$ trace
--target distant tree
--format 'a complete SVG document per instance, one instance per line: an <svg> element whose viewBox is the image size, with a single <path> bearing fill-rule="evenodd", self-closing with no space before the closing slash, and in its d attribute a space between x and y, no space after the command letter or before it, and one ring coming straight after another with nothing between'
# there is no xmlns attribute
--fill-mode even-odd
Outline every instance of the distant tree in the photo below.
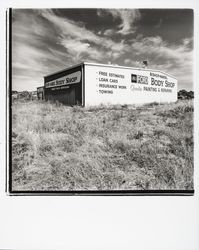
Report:
<svg viewBox="0 0 199 250"><path fill-rule="evenodd" d="M187 93L187 91L183 89L183 90L178 91L178 99L186 99Z"/></svg>
<svg viewBox="0 0 199 250"><path fill-rule="evenodd" d="M188 99L193 99L194 97L194 92L193 91L189 91L188 94Z"/></svg>
<svg viewBox="0 0 199 250"><path fill-rule="evenodd" d="M178 99L193 99L194 97L194 92L193 91L189 91L189 92L183 89L184 90L180 90L178 93Z"/></svg>
<svg viewBox="0 0 199 250"><path fill-rule="evenodd" d="M23 91L19 93L19 98L24 99L28 99L26 100L30 99L30 93L27 91Z"/></svg>

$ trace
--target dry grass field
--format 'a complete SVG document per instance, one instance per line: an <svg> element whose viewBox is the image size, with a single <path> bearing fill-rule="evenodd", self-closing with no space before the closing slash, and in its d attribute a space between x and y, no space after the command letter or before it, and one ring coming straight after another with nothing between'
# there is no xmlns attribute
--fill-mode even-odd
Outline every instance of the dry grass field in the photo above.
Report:
<svg viewBox="0 0 199 250"><path fill-rule="evenodd" d="M157 105L156 103L137 107L113 106L104 106L87 108L77 107L69 107L58 104L54 104L36 101L23 102L15 101L12 107L12 187L13 191L32 190L52 191L63 190L151 190L181 190L188 190L193 189L193 102L188 100L170 104Z"/></svg>

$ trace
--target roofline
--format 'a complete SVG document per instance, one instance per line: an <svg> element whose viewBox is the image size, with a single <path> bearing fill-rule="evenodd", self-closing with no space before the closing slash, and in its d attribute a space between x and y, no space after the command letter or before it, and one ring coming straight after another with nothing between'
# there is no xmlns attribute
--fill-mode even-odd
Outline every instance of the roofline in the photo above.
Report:
<svg viewBox="0 0 199 250"><path fill-rule="evenodd" d="M82 62L78 64L76 64L74 65L69 67L53 73L48 75L44 76L44 78L50 76L51 76L58 73L62 72L66 70L68 70L72 68L74 68L78 66L84 65L99 66L108 67L124 69L131 69L143 71L152 71L159 72L176 79L176 80L178 79L174 76L164 72L160 70L145 68L140 68L124 66L117 65L105 64L96 63L88 62Z"/></svg>
<svg viewBox="0 0 199 250"><path fill-rule="evenodd" d="M116 68L131 69L145 71L153 71L162 73L174 78L177 80L177 78L172 75L171 75L160 70L145 68L127 67L129 66L112 65L110 64L102 64L94 63L84 62L85 65L93 65L100 66L109 67Z"/></svg>
<svg viewBox="0 0 199 250"><path fill-rule="evenodd" d="M60 73L66 70L68 70L72 68L77 67L84 64L84 62L82 62L77 64L76 64L72 66L70 66L61 70L54 72L50 74L44 76L44 78L50 76L54 75L55 74Z"/></svg>

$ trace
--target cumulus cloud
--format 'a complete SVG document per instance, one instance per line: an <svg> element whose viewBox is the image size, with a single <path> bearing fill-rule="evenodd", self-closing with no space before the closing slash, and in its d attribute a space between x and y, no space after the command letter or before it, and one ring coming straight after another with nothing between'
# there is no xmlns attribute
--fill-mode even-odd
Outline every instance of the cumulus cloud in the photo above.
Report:
<svg viewBox="0 0 199 250"><path fill-rule="evenodd" d="M116 32L112 29L108 29L104 31L103 34L103 35L108 36L110 36L114 34ZM99 34L100 34L100 33L99 32Z"/></svg>
<svg viewBox="0 0 199 250"><path fill-rule="evenodd" d="M58 16L51 10L41 10L14 10L13 25L13 45L12 43L13 59L12 63L13 69L13 88L17 89L21 89L22 83L25 79L23 76L26 76L26 84L22 84L28 89L35 88L39 81L41 86L42 84L44 75L54 72L60 69L82 61L106 62L109 60L113 61L121 56L125 52L126 46L124 41L115 42L111 39L108 39L94 32L89 30L81 23L75 22L65 17Z"/></svg>
<svg viewBox="0 0 199 250"><path fill-rule="evenodd" d="M89 58L94 59L98 61L105 59L107 54L113 55L113 59L115 59L118 51L120 51L120 55L124 51L126 46L123 41L121 42L115 42L111 39L101 36L99 32L96 34L86 28L86 27L79 23L72 21L65 17L60 17L55 14L52 10L42 10L41 12L42 16L52 23L59 31L60 35L58 38L60 44L62 44L73 57L76 52L76 60L83 58L82 54L87 54ZM107 53L112 49L113 53Z"/></svg>
<svg viewBox="0 0 199 250"><path fill-rule="evenodd" d="M55 71L63 67L69 60L68 56L64 52L60 50L60 46L56 42L55 38L57 34L53 27L49 27L44 21L43 23L37 12L32 10L13 10L12 37L12 71L13 75L12 80L12 85L14 90L31 90L35 89L38 85L43 85L43 76L53 71Z"/></svg>
<svg viewBox="0 0 199 250"><path fill-rule="evenodd" d="M58 16L53 10L38 10L30 11L15 10L13 25L13 41L12 45L13 59L12 63L13 69L13 88L18 89L34 89L38 86L43 84L43 76L82 61L89 61L103 63L111 62L113 64L124 65L134 67L140 67L140 62L147 59L149 62L149 68L158 69L173 75L178 78L180 86L185 87L188 81L192 83L192 46L193 40L190 38L185 38L175 43L170 43L166 41L160 36L145 36L142 34L133 34L129 40L119 34L126 35L136 31L135 23L141 18L138 10L116 10L98 10L98 15L107 15L108 12L110 17L117 20L117 24L116 29L89 30L82 22L76 22L64 16ZM112 36L114 32L118 32L118 37L115 40Z"/></svg>
<svg viewBox="0 0 199 250"><path fill-rule="evenodd" d="M143 37L137 38L133 40L131 45L132 53L132 58L135 53L140 59L144 59L149 58L149 68L158 69L166 72L175 76L179 81L179 88L182 87L190 86L193 80L192 77L192 72L193 62L192 53L193 55L192 47L189 46L192 40L191 38L182 39L181 43L175 44L170 44L162 39L159 35L154 37Z"/></svg>
<svg viewBox="0 0 199 250"><path fill-rule="evenodd" d="M48 9L49 10L40 10L41 15L45 18L52 23L52 25L59 29L59 33L60 32L62 36L67 35L69 35L74 38L78 38L80 40L87 40L98 43L98 36L96 35L92 32L87 29L83 26L78 24L71 20L65 17L64 18L62 17L57 16L53 11Z"/></svg>
<svg viewBox="0 0 199 250"><path fill-rule="evenodd" d="M98 12L97 12L99 16L103 16L104 15L103 12L106 12L111 14L114 19L119 19L121 23L118 26L117 34L118 33L119 33L123 35L131 34L135 32L136 30L136 22L141 19L141 15L139 10L137 9L108 9L104 10L98 10ZM111 34L110 30L108 30L104 33L107 34Z"/></svg>
<svg viewBox="0 0 199 250"><path fill-rule="evenodd" d="M100 60L103 59L103 53L99 52L101 51L93 47L91 47L89 43L76 40L72 39L63 39L61 42L61 43L66 49L71 56L73 56L73 57L75 61L80 61L84 59L82 58L87 58Z"/></svg>
<svg viewBox="0 0 199 250"><path fill-rule="evenodd" d="M132 59L128 58L127 57L124 61L125 65L131 67L129 66L139 68L141 66L141 62L140 61L136 61Z"/></svg>
<svg viewBox="0 0 199 250"><path fill-rule="evenodd" d="M146 56L151 55L153 55L154 59L162 58L165 61L169 60L170 61L175 61L175 63L179 64L183 62L192 60L192 49L187 45L190 43L190 39L187 38L180 43L178 44L168 44L165 40L164 42L160 36L156 36L154 37L144 37L140 39L137 39L133 40L131 46L134 51L138 52L138 54L145 54Z"/></svg>

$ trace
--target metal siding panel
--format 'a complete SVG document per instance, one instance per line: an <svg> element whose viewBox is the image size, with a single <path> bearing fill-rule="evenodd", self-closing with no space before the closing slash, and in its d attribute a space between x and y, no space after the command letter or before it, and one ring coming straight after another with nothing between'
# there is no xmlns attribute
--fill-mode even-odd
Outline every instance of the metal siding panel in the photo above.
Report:
<svg viewBox="0 0 199 250"><path fill-rule="evenodd" d="M47 89L46 92L45 99L47 100L54 101L58 101L66 105L76 105L78 101L79 102L81 103L81 83L78 84L70 85L68 89L61 89L57 90Z"/></svg>
<svg viewBox="0 0 199 250"><path fill-rule="evenodd" d="M53 88L44 88L45 92L45 100L56 101L56 100L60 102L61 103L68 105L75 105L78 103L82 104L82 66L78 66L78 67L71 68L71 69L60 72L56 74L51 75L47 77L44 77L44 81L45 83L51 81L51 80L55 80L66 75L79 71L81 71L81 79L79 83L72 84L68 85L70 87L67 89L63 89L53 90Z"/></svg>

